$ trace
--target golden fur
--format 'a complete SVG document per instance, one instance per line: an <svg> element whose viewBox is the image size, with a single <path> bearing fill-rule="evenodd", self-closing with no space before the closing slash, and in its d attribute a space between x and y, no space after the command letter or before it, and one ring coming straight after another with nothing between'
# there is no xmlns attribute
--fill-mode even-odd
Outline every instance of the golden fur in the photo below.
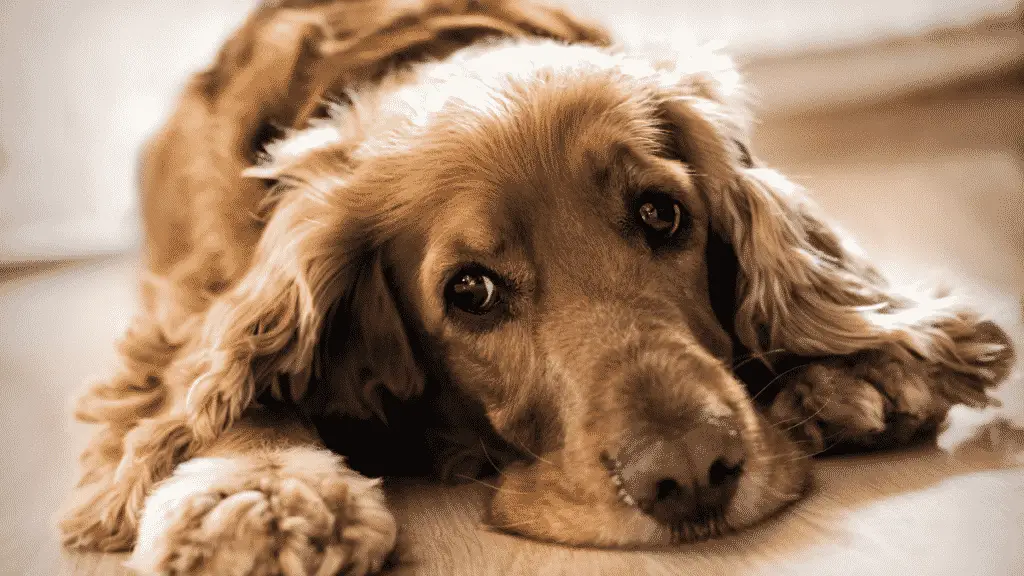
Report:
<svg viewBox="0 0 1024 576"><path fill-rule="evenodd" d="M1003 331L944 294L904 293L889 287L849 240L819 216L801 189L749 157L746 112L736 74L727 58L698 50L653 62L613 50L605 33L555 9L517 2L424 2L399 5L367 0L266 2L226 44L212 67L194 77L169 123L145 151L142 171L148 273L143 280L143 306L120 346L123 370L82 396L77 417L102 425L82 458L83 476L61 528L69 545L104 550L135 548L130 565L143 573L334 574L378 571L395 542L396 527L378 488L324 448L313 426L338 417L385 418L384 397L406 401L432 394L444 414L461 401L479 409L504 444L527 456L505 468L488 520L499 527L538 538L584 545L650 545L699 538L750 525L798 498L807 481L807 455L839 442L870 446L899 441L937 427L952 404L988 405L987 389L1004 379L1014 356ZM668 444L709 442L701 427L724 417L735 422L746 461L735 494L719 514L701 521L668 526L622 501L603 462L648 437ZM655 257L618 230L624 198L653 187L677 196L693 218L686 246ZM486 265L513 284L508 320L485 328L450 317L440 287L465 262ZM804 358L772 382L781 390L762 407L733 364L783 356ZM450 424L475 429L456 414Z"/></svg>

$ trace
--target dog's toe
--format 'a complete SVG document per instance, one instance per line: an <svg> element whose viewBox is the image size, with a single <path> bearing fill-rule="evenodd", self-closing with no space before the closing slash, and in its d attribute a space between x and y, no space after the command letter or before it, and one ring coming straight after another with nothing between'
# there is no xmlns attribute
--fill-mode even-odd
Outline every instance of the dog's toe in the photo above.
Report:
<svg viewBox="0 0 1024 576"><path fill-rule="evenodd" d="M769 414L773 422L793 436L807 443L814 452L842 444L869 446L906 443L923 431L933 428L943 419L951 404L931 390L926 374L896 361L867 355L861 358L843 358L812 364L802 368L790 377L787 384L772 404Z"/></svg>

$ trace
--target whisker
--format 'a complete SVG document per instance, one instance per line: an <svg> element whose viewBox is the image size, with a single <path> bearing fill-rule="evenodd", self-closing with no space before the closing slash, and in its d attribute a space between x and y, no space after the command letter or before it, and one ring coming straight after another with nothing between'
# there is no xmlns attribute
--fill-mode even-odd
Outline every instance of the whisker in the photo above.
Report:
<svg viewBox="0 0 1024 576"><path fill-rule="evenodd" d="M523 496L528 496L532 494L525 492L512 491L504 487L496 486L470 476L462 474L455 474L454 476L479 484L498 492Z"/></svg>
<svg viewBox="0 0 1024 576"><path fill-rule="evenodd" d="M547 464L555 468L561 473L561 469L552 462L546 459L541 457L527 448L526 446L519 444L515 444L515 447L523 451L528 455L534 458L539 461Z"/></svg>
<svg viewBox="0 0 1024 576"><path fill-rule="evenodd" d="M796 370L804 367L804 365L798 365L788 369L777 375L770 381L759 391L751 398L751 402L752 402L763 393L767 390L778 380L783 377L787 374Z"/></svg>
<svg viewBox="0 0 1024 576"><path fill-rule="evenodd" d="M763 360L765 356L773 354L783 353L787 351L782 348L775 349L763 352L751 352L733 360L732 369L735 370L754 360Z"/></svg>
<svg viewBox="0 0 1024 576"><path fill-rule="evenodd" d="M772 422L772 425L777 428L780 426L793 422L797 421L798 417L792 417L781 420Z"/></svg>
<svg viewBox="0 0 1024 576"><path fill-rule="evenodd" d="M504 524L500 525L496 524L491 524L491 526L498 529L502 529L506 530L524 526L532 526L537 524L543 519L537 516L536 516L525 520L518 522Z"/></svg>
<svg viewBox="0 0 1024 576"><path fill-rule="evenodd" d="M823 443L840 437L844 435L848 430L846 427L841 427L838 431L830 435L823 438ZM825 448L823 450L814 454L816 455L822 453L829 448Z"/></svg>
<svg viewBox="0 0 1024 576"><path fill-rule="evenodd" d="M485 443L482 437L479 438L480 444L486 459L492 466L495 471L500 475L502 474L502 470L491 458L488 451Z"/></svg>
<svg viewBox="0 0 1024 576"><path fill-rule="evenodd" d="M845 428L835 433L822 438L822 442L823 448L818 451L794 457L791 461L793 462L804 459L812 458L824 453L834 446L828 445L829 441L841 436L846 432Z"/></svg>
<svg viewBox="0 0 1024 576"><path fill-rule="evenodd" d="M785 429L781 432L787 432L802 425L807 422L814 418L827 406L831 403L831 398L828 398L816 411L805 418L796 424Z"/></svg>

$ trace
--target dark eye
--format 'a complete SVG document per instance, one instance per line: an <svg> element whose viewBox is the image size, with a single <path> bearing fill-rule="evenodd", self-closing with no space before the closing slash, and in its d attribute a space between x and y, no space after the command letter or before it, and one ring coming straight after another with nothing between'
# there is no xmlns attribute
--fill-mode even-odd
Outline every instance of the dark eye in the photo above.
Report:
<svg viewBox="0 0 1024 576"><path fill-rule="evenodd" d="M664 193L655 191L648 191L640 195L635 203L636 217L639 225L645 234L648 244L653 248L657 248L666 244L681 236L681 232L688 230L690 223L690 215L680 203L670 196Z"/></svg>
<svg viewBox="0 0 1024 576"><path fill-rule="evenodd" d="M490 273L484 270L469 270L459 272L448 284L445 291L445 297L450 305L470 314L483 315L493 310L500 301L500 293L498 285Z"/></svg>

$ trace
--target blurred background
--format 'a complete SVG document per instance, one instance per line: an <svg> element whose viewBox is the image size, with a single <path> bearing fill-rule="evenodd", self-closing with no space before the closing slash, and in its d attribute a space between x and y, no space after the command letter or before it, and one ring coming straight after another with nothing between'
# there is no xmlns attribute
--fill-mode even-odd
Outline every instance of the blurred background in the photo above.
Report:
<svg viewBox="0 0 1024 576"><path fill-rule="evenodd" d="M133 0L4 0L0 19L0 262L8 263L70 258L135 249L139 240L134 171L139 144L162 122L187 75L208 62L222 40L257 2L253 0L165 0L143 3ZM661 37L685 36L726 46L745 68L764 119L808 114L902 96L907 93L1003 75L1018 68L1024 56L1020 0L826 0L815 2L796 0L650 0L633 4L563 0L563 4L606 23L625 42L642 44Z"/></svg>
<svg viewBox="0 0 1024 576"><path fill-rule="evenodd" d="M631 4L601 0L552 0L605 23L623 42L643 47L676 40L718 43L738 60L754 95L758 118L753 152L811 189L826 213L855 235L882 270L899 283L938 276L961 287L1024 346L1024 33L1021 0L647 0ZM140 239L134 168L141 143L165 120L188 74L208 64L222 41L256 4L256 0L0 0L0 424L0 519L0 574L97 576L123 573L119 557L62 552L54 530L53 515L73 482L75 457L86 441L87 427L72 423L66 407L74 391L91 378L113 372L115 346L135 308ZM806 503L785 530L763 547L678 556L677 574L1024 574L1024 435L1017 435L1020 460L1007 470L952 461L928 449L895 457L883 455L824 462L818 474L823 496ZM1024 382L1019 378L1002 387L1003 411L1024 428ZM822 533L821 518L832 518L838 528L811 542L808 535ZM978 423L994 414L960 414L957 421ZM446 511L424 508L423 517L447 518ZM564 573L534 569L527 562L521 574ZM485 554L512 554L492 545ZM430 537L442 528L418 528Z"/></svg>

